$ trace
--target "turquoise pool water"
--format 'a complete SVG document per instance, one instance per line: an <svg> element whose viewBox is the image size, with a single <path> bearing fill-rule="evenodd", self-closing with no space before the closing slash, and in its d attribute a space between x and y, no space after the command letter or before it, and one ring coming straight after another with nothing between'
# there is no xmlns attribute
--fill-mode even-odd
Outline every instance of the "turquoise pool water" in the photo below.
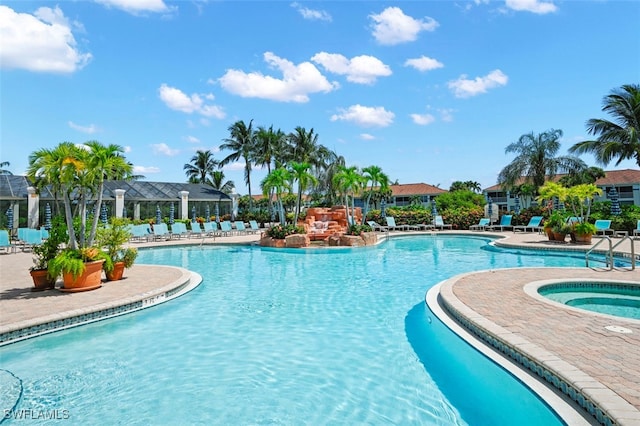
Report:
<svg viewBox="0 0 640 426"><path fill-rule="evenodd" d="M549 299L566 305L599 313L634 319L640 319L640 285L633 286L608 283L575 283L557 284L541 287L538 292Z"/></svg>
<svg viewBox="0 0 640 426"><path fill-rule="evenodd" d="M453 275L469 271L516 266L584 266L583 256L514 252L488 247L489 239L480 237L421 236L396 238L375 247L309 251L264 249L257 247L204 247L141 250L140 263L177 265L199 272L205 280L201 286L177 300L137 313L36 338L0 348L2 367L23 384L23 394L16 409L68 414L65 424L138 425L190 424L257 425L393 424L482 425L488 424L549 425L561 423L542 401L514 378L461 341L433 316L424 303L425 292L433 285ZM57 423L61 420L41 420L35 424ZM6 424L23 424L8 418Z"/></svg>

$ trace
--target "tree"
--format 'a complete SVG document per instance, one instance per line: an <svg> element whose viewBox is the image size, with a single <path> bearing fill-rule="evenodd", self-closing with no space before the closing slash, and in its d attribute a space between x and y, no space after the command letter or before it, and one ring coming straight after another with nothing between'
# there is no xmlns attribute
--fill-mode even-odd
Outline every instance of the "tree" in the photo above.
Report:
<svg viewBox="0 0 640 426"><path fill-rule="evenodd" d="M279 215L280 223L284 226L286 218L283 200L283 195L291 191L290 180L290 171L283 167L278 167L272 171L262 180L261 185L263 190L263 194L266 198L273 191L275 192L278 206L279 208Z"/></svg>
<svg viewBox="0 0 640 426"><path fill-rule="evenodd" d="M229 180L225 182L225 175L223 171L218 170L211 173L211 179L210 183L213 188L226 194L230 194L235 187L234 181Z"/></svg>
<svg viewBox="0 0 640 426"><path fill-rule="evenodd" d="M241 158L245 161L244 172L244 178L248 188L249 196L249 209L251 210L252 206L251 185L250 175L252 170L252 161L254 157L255 149L255 133L252 127L253 121L252 119L247 126L242 119L231 125L228 129L230 133L230 138L224 139L224 143L220 147L221 150L229 150L232 152L219 163L220 167L228 164Z"/></svg>
<svg viewBox="0 0 640 426"><path fill-rule="evenodd" d="M365 223L368 210L374 192L381 193L385 192L389 187L389 179L387 175L383 173L381 167L373 165L362 169L364 181L363 186L365 190L369 187L365 204L365 211L363 212L362 223L363 225ZM368 186L370 181L370 187Z"/></svg>
<svg viewBox="0 0 640 426"><path fill-rule="evenodd" d="M356 222L350 220L351 216L349 212L349 199L351 194L352 206L352 211L355 211L354 201L355 195L359 193L362 188L364 183L364 179L355 166L349 167L342 166L333 178L337 187L344 196L345 203L346 215L348 222L352 224Z"/></svg>
<svg viewBox="0 0 640 426"><path fill-rule="evenodd" d="M284 159L284 149L286 142L286 134L279 129L274 131L272 126L267 129L261 126L256 132L255 158L255 162L256 166L267 168L267 174L271 172L272 166L277 167L283 165ZM272 193L270 193L268 199L268 207L271 212L272 209Z"/></svg>
<svg viewBox="0 0 640 426"><path fill-rule="evenodd" d="M559 140L563 134L560 129L553 129L536 135L532 132L521 136L517 142L512 143L505 148L505 153L517 153L516 158L499 172L498 182L503 189L513 189L523 177L525 182L533 184L536 194L539 187L543 185L547 178L553 178L558 172L575 172L586 168L586 164L577 157L569 156L557 156L560 146Z"/></svg>
<svg viewBox="0 0 640 426"><path fill-rule="evenodd" d="M604 119L591 119L587 121L587 131L598 139L579 142L570 148L569 152L579 154L590 152L595 156L597 162L605 166L617 158L616 166L626 159L635 159L638 166L640 166L640 84L628 84L614 90L603 99L602 111L611 115L615 120L611 121Z"/></svg>
<svg viewBox="0 0 640 426"><path fill-rule="evenodd" d="M190 159L190 163L184 164L183 168L188 179L189 183L208 183L208 176L210 176L219 163L213 156L213 153L209 150L204 151L198 150L194 156Z"/></svg>
<svg viewBox="0 0 640 426"><path fill-rule="evenodd" d="M596 167L589 167L582 171L571 173L568 174L559 179L560 183L567 187L573 186L581 184L595 183L598 179L606 177L606 173L603 169Z"/></svg>
<svg viewBox="0 0 640 426"><path fill-rule="evenodd" d="M3 162L0 162L0 175L12 175L13 173L7 169L4 168L10 166L10 162L6 161Z"/></svg>
<svg viewBox="0 0 640 426"><path fill-rule="evenodd" d="M304 163L291 162L289 165L289 171L291 182L293 183L297 182L298 186L298 190L297 197L295 214L293 223L297 224L299 213L300 215L300 210L303 192L313 183L317 182L316 177L309 173L311 166L309 163Z"/></svg>

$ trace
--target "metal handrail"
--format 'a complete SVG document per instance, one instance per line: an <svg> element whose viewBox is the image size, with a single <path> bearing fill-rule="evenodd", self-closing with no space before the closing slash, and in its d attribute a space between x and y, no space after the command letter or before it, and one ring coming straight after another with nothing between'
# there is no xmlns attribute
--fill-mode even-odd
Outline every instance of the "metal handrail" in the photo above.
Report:
<svg viewBox="0 0 640 426"><path fill-rule="evenodd" d="M630 236L626 235L611 248L613 254L613 250L626 240L628 239L630 241L631 251L631 270L635 270L635 266L636 262L635 254L634 241Z"/></svg>
<svg viewBox="0 0 640 426"><path fill-rule="evenodd" d="M601 244L606 240L609 244L608 259L607 264L610 268L608 269L613 270L613 258L612 243L611 238L607 236L603 236L601 240L594 245L591 249L587 251L585 255L586 267L589 267L589 255Z"/></svg>

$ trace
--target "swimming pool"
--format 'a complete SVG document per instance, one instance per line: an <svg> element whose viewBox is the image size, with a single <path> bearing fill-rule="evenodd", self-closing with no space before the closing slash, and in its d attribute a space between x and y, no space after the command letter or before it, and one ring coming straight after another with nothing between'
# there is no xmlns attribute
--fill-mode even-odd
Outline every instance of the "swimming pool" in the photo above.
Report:
<svg viewBox="0 0 640 426"><path fill-rule="evenodd" d="M547 406L518 381L461 341L433 316L424 303L424 294L430 287L451 276L468 271L517 266L584 266L584 257L531 252L526 254L497 249L485 250L490 240L482 237L440 236L397 237L375 247L352 249L316 249L312 251L242 247L165 248L140 251L139 262L181 266L200 273L204 284L178 300L133 314L1 347L2 366L23 383L24 392L16 409L68 410L70 424L417 424L561 424Z"/></svg>
<svg viewBox="0 0 640 426"><path fill-rule="evenodd" d="M541 295L551 300L573 307L604 314L640 320L640 285L608 282L573 282L571 283L559 283L542 286L537 290Z"/></svg>

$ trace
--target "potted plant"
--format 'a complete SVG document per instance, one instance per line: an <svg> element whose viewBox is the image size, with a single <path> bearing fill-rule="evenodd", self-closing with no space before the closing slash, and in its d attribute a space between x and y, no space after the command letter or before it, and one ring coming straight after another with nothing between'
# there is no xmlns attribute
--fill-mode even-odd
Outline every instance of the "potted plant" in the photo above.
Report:
<svg viewBox="0 0 640 426"><path fill-rule="evenodd" d="M96 240L98 245L104 249L111 262L104 262L104 269L108 281L121 280L125 268L130 268L134 263L137 256L137 249L129 247L125 248L124 246L130 239L133 236L129 229L129 223L128 219L111 217L108 227L98 229Z"/></svg>
<svg viewBox="0 0 640 426"><path fill-rule="evenodd" d="M50 276L55 277L62 275L64 286L59 290L73 292L90 290L101 287L102 268L104 263L112 263L107 254L96 247L87 247L89 248L75 249L67 248L63 250L53 259L49 262L48 269Z"/></svg>
<svg viewBox="0 0 640 426"><path fill-rule="evenodd" d="M596 226L588 222L592 203L595 196L602 194L602 190L594 184L581 184L569 188L567 199L575 215L579 219L578 223L574 223L572 227L572 242L574 239L576 243L590 244L593 236L596 232Z"/></svg>
<svg viewBox="0 0 640 426"><path fill-rule="evenodd" d="M563 214L558 211L554 211L544 222L544 229L550 241L551 240L556 240L556 232L560 236L565 224L565 219ZM566 234L561 236L563 241Z"/></svg>
<svg viewBox="0 0 640 426"><path fill-rule="evenodd" d="M56 277L49 274L48 268L49 262L58 255L61 245L67 241L67 235L63 217L58 216L52 217L52 225L49 231L49 236L40 244L33 246L32 251L34 264L30 269L30 274L34 283L34 287L31 291L40 291L55 288Z"/></svg>
<svg viewBox="0 0 640 426"><path fill-rule="evenodd" d="M552 227L553 236L555 241L560 241L564 242L566 237L566 235L570 233L572 229L570 225L565 224L564 221L558 224L557 224Z"/></svg>

